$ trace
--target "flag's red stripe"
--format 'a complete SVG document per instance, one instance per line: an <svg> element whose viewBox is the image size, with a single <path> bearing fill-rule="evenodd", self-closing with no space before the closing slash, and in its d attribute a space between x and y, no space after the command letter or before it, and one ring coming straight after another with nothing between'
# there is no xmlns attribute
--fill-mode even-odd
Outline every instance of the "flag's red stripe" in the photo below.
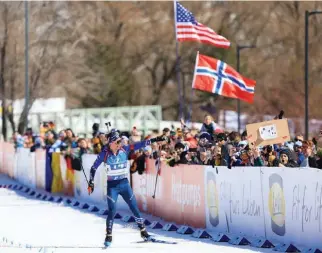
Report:
<svg viewBox="0 0 322 253"><path fill-rule="evenodd" d="M177 35L181 35L180 37L184 36L187 37L193 37L190 35L196 35L200 37L204 37L214 40L221 42L225 42L230 44L231 43L227 40L221 37L214 36L210 34L209 35L205 34L201 34L194 32L177 32Z"/></svg>
<svg viewBox="0 0 322 253"><path fill-rule="evenodd" d="M183 30L192 29L196 30L200 32L203 32L213 34L221 37L224 37L220 35L216 33L216 32L209 28L204 26L188 25L178 25L176 26L177 30Z"/></svg>
<svg viewBox="0 0 322 253"><path fill-rule="evenodd" d="M176 25L177 29L189 29L193 28L196 29L200 31L208 31L213 33L217 33L215 31L210 28L203 25L195 25L188 23L184 24L180 23L176 23L178 24Z"/></svg>
<svg viewBox="0 0 322 253"><path fill-rule="evenodd" d="M223 40L228 42L228 40L224 38L224 37L213 33L207 32L200 32L196 31L193 29L179 29L181 30L177 30L177 34L196 34L200 36L208 36L219 40Z"/></svg>
<svg viewBox="0 0 322 253"><path fill-rule="evenodd" d="M246 91L239 88L239 86L232 84L234 83L224 82L221 95L224 96L232 98L237 98L243 100L247 102L252 103L254 99L254 93L250 93Z"/></svg>

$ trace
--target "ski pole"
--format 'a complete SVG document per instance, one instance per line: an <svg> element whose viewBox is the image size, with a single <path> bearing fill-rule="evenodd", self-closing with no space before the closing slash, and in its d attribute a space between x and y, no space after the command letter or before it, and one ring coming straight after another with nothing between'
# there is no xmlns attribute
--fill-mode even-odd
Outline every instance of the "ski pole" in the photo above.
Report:
<svg viewBox="0 0 322 253"><path fill-rule="evenodd" d="M88 185L89 185L89 181L88 180L85 172L82 164L82 158L80 158L81 162L81 168L85 177L85 179ZM88 192L90 196L90 194L89 189L88 187Z"/></svg>
<svg viewBox="0 0 322 253"><path fill-rule="evenodd" d="M156 191L157 187L157 184L159 173L157 173L156 180L155 184L154 193L152 197L154 200L155 198Z"/></svg>
<svg viewBox="0 0 322 253"><path fill-rule="evenodd" d="M81 168L85 177L87 184L89 184L89 181L88 180L85 172L82 164L82 157L80 157L80 162Z"/></svg>
<svg viewBox="0 0 322 253"><path fill-rule="evenodd" d="M89 184L89 182L86 175L84 170L82 165L82 170L84 174L87 184Z"/></svg>
<svg viewBox="0 0 322 253"><path fill-rule="evenodd" d="M154 193L152 197L154 200L155 196L157 187L158 178L161 164L161 147L160 145L159 150L158 163L158 167L157 171L156 180L155 184Z"/></svg>

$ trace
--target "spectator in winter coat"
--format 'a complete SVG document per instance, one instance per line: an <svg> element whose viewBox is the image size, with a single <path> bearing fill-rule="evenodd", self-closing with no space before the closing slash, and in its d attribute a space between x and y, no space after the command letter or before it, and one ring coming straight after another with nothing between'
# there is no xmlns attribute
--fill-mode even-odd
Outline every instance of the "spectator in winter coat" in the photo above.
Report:
<svg viewBox="0 0 322 253"><path fill-rule="evenodd" d="M322 169L322 149L319 149L317 152L317 156L316 154L317 158L317 164L319 169Z"/></svg>
<svg viewBox="0 0 322 253"><path fill-rule="evenodd" d="M240 151L240 155L241 156L237 157L233 154L232 153L230 164L231 162L231 166L253 166L257 167L264 166L264 163L262 159L258 150L254 148L254 149L250 151L251 150L244 149ZM236 149L232 148L231 152L232 152Z"/></svg>
<svg viewBox="0 0 322 253"><path fill-rule="evenodd" d="M79 147L71 149L71 157L72 169L80 171L82 168L82 156L85 154L89 154L93 153L93 151L91 147L91 140L87 140L83 138L79 138L77 142Z"/></svg>
<svg viewBox="0 0 322 253"><path fill-rule="evenodd" d="M241 151L241 150L245 149L248 144L248 142L244 140L245 141L240 141L238 144L236 148L237 152Z"/></svg>
<svg viewBox="0 0 322 253"><path fill-rule="evenodd" d="M63 130L59 132L59 134L58 138L55 142L51 147L54 152L56 152L65 151L67 148L67 144L65 143L66 135L65 131Z"/></svg>
<svg viewBox="0 0 322 253"><path fill-rule="evenodd" d="M66 132L66 137L64 142L66 143L69 149L73 148L77 148L78 144L77 143L77 139L73 131L71 130L73 129L68 128L64 131Z"/></svg>
<svg viewBox="0 0 322 253"><path fill-rule="evenodd" d="M138 174L142 175L146 168L146 161L147 157L149 160L151 157L152 152L152 148L149 146L144 148L142 153L140 153L134 162L135 164L136 162L136 169L138 172Z"/></svg>
<svg viewBox="0 0 322 253"><path fill-rule="evenodd" d="M164 128L162 132L162 136L164 136L168 138L170 138L170 132L171 132L169 128Z"/></svg>
<svg viewBox="0 0 322 253"><path fill-rule="evenodd" d="M207 132L212 136L213 136L216 130L217 126L213 119L213 117L211 115L207 114L206 116L205 114L204 121L200 130L200 132Z"/></svg>
<svg viewBox="0 0 322 253"><path fill-rule="evenodd" d="M127 136L123 135L124 136L121 136L122 141L122 145L129 145L129 138Z"/></svg>
<svg viewBox="0 0 322 253"><path fill-rule="evenodd" d="M92 133L92 138L94 138L98 137L99 131L99 124L98 123L94 123L92 127L93 132Z"/></svg>
<svg viewBox="0 0 322 253"><path fill-rule="evenodd" d="M184 135L184 141L190 149L191 148L197 148L198 144L198 142L194 136L192 134L189 129L184 129L183 133Z"/></svg>
<svg viewBox="0 0 322 253"><path fill-rule="evenodd" d="M93 151L90 145L91 144L87 142L86 139L82 138L79 138L77 142L78 144L78 148L75 148L73 153L77 155L74 156L76 156L80 159L83 154L89 154L93 153Z"/></svg>
<svg viewBox="0 0 322 253"><path fill-rule="evenodd" d="M13 140L15 145L15 149L19 148L23 148L24 146L24 140L23 136L22 136L17 132L16 131L13 135Z"/></svg>
<svg viewBox="0 0 322 253"><path fill-rule="evenodd" d="M187 152L186 150L185 152L185 145L179 142L175 146L176 155L175 160L177 164L187 164L188 162L186 158Z"/></svg>
<svg viewBox="0 0 322 253"><path fill-rule="evenodd" d="M241 140L240 136L238 132L233 131L231 132L227 135L227 142L230 143L235 146L236 145L241 141Z"/></svg>
<svg viewBox="0 0 322 253"><path fill-rule="evenodd" d="M220 152L216 153L214 155L214 166L221 166L222 159L221 154Z"/></svg>
<svg viewBox="0 0 322 253"><path fill-rule="evenodd" d="M302 148L304 156L304 158L301 164L300 163L300 167L305 167L318 168L318 165L316 159L313 155L313 145L314 145L312 141L303 141L302 144Z"/></svg>
<svg viewBox="0 0 322 253"><path fill-rule="evenodd" d="M55 133L51 130L50 130L46 132L45 137L46 138L45 141L45 146L49 153L51 153L55 151L52 147L52 146L56 141L56 137Z"/></svg>
<svg viewBox="0 0 322 253"><path fill-rule="evenodd" d="M207 148L202 148L199 153L198 156L199 164L202 165L212 165L214 164L214 160L213 162L211 151L206 149Z"/></svg>
<svg viewBox="0 0 322 253"><path fill-rule="evenodd" d="M273 148L271 145L268 145L263 148L263 155L265 162L265 166L272 167L273 167L273 163L276 158L276 157L274 153Z"/></svg>
<svg viewBox="0 0 322 253"><path fill-rule="evenodd" d="M247 142L247 131L246 130L242 133L241 138L242 141L246 140Z"/></svg>
<svg viewBox="0 0 322 253"><path fill-rule="evenodd" d="M303 161L305 158L305 157L302 151L302 142L300 141L296 141L294 145L294 150L297 155L297 162L299 166L300 166Z"/></svg>
<svg viewBox="0 0 322 253"><path fill-rule="evenodd" d="M142 132L138 131L138 129L134 126L132 129L131 133L131 137L129 138L130 144L141 141L142 139Z"/></svg>
<svg viewBox="0 0 322 253"><path fill-rule="evenodd" d="M294 155L290 149L280 149L279 154L279 159L276 158L273 162L273 166L276 167L298 167L298 165L294 158Z"/></svg>
<svg viewBox="0 0 322 253"><path fill-rule="evenodd" d="M107 139L105 133L101 132L99 132L95 138L92 138L92 142L93 150L94 154L99 154L101 151L103 147L103 146L107 144Z"/></svg>
<svg viewBox="0 0 322 253"><path fill-rule="evenodd" d="M228 166L229 164L230 157L228 148L226 144L227 138L225 133L219 133L217 136L217 141L218 145L221 149L221 155L222 159L221 166Z"/></svg>
<svg viewBox="0 0 322 253"><path fill-rule="evenodd" d="M27 128L26 132L23 137L24 139L24 147L26 148L30 148L34 145L35 139L36 136L34 134L32 128Z"/></svg>

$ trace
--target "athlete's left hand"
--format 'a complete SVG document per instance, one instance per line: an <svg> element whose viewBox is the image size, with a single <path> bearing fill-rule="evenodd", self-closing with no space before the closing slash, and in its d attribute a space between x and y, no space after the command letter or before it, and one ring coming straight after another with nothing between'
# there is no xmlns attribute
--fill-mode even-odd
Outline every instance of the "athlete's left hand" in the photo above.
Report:
<svg viewBox="0 0 322 253"><path fill-rule="evenodd" d="M94 183L91 179L88 184L88 190L89 196L92 192L93 194L94 188Z"/></svg>
<svg viewBox="0 0 322 253"><path fill-rule="evenodd" d="M158 137L150 139L151 143L160 142L168 141L168 138L165 136L158 136Z"/></svg>
<svg viewBox="0 0 322 253"><path fill-rule="evenodd" d="M157 137L157 141L160 142L168 142L169 138L163 135L164 136L161 136Z"/></svg>

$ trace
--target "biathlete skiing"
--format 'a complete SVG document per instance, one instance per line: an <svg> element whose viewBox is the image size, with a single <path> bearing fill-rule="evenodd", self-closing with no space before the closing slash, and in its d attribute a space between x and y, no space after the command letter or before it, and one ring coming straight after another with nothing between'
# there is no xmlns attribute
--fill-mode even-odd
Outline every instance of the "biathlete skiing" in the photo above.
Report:
<svg viewBox="0 0 322 253"><path fill-rule="evenodd" d="M129 207L133 214L136 222L140 231L140 235L146 242L151 238L146 229L143 218L142 218L133 192L127 178L128 172L128 156L130 151L140 149L150 145L155 142L161 142L166 140L165 137L158 137L143 141L134 143L133 145L122 145L122 140L117 129L112 129L110 133L107 135L108 139L108 143L98 155L98 156L90 170L90 179L88 185L88 191L90 195L94 190L94 182L95 172L103 161L107 169L107 181L108 179L107 190L108 214L106 221L106 235L104 243L105 247L109 247L112 242L112 231L114 219L116 212L116 206L118 195L121 195Z"/></svg>

